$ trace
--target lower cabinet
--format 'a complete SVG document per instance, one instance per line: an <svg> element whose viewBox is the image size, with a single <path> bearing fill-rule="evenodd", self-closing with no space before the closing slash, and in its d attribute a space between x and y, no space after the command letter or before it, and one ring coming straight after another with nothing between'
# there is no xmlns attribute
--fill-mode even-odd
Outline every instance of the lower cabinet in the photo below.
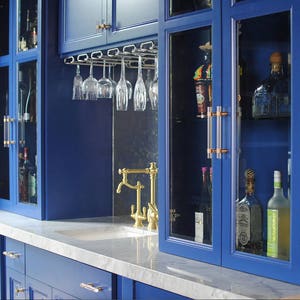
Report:
<svg viewBox="0 0 300 300"><path fill-rule="evenodd" d="M188 298L139 282L110 273L65 257L31 246L10 238L5 238L3 256L4 254L5 276L4 275L6 289L5 293L6 299L52 299L56 300L63 299L114 299L131 300L135 299L142 300L160 299L164 300L173 299L183 300Z"/></svg>

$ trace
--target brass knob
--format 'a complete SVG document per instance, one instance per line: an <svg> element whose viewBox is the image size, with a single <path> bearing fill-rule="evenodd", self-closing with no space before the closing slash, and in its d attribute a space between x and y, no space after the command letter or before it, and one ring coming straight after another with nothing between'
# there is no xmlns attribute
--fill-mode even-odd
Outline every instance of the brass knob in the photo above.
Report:
<svg viewBox="0 0 300 300"><path fill-rule="evenodd" d="M107 24L103 24L105 23L101 24L98 24L96 28L98 29L96 30L106 30L111 28L111 25Z"/></svg>

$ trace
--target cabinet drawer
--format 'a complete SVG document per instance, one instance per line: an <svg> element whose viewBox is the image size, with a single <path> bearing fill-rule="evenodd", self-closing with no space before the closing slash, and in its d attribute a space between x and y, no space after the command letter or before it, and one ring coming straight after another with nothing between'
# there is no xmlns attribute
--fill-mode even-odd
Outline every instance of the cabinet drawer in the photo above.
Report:
<svg viewBox="0 0 300 300"><path fill-rule="evenodd" d="M18 241L13 239L7 238L6 237L5 244L5 249L3 252L4 257L5 255L6 266L17 271L21 273L25 273L25 247L24 243Z"/></svg>
<svg viewBox="0 0 300 300"><path fill-rule="evenodd" d="M112 299L112 274L61 256L49 252L32 246L26 245L26 265L31 266L27 268L27 276L38 279L41 281L66 293L80 299ZM102 288L97 291L96 287L93 291L92 286ZM86 283L86 288L82 287Z"/></svg>

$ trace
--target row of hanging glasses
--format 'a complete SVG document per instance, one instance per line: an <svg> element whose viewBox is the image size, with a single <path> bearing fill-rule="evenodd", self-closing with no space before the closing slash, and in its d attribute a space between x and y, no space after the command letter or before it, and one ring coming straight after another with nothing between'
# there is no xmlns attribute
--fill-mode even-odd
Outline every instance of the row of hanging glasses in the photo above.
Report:
<svg viewBox="0 0 300 300"><path fill-rule="evenodd" d="M123 47L122 50L115 48L107 50L106 54L102 51L97 51L90 54L81 54L76 57L71 56L64 59L66 64L72 64L76 65L76 73L73 80L73 91L72 100L94 100L106 98L115 98L116 110L125 112L128 108L128 102L133 98L133 107L135 111L142 111L146 110L147 101L150 101L152 110L157 110L158 106L158 57L157 59L158 49L154 42L149 42L141 43L139 47L135 45L128 45ZM126 79L126 68L137 69L137 78L133 88L131 82ZM119 82L112 80L112 71L117 65L121 66ZM80 73L80 65L89 66L89 76L84 80ZM102 76L98 81L95 77L93 72L96 65L102 67ZM143 70L147 70L147 77L145 81L143 77ZM151 70L154 70L154 74L151 79ZM108 68L108 76L105 75Z"/></svg>

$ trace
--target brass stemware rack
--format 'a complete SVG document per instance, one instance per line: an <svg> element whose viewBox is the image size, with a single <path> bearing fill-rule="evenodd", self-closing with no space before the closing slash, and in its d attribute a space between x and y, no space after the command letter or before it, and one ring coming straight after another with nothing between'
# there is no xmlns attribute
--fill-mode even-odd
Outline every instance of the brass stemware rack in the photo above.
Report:
<svg viewBox="0 0 300 300"><path fill-rule="evenodd" d="M148 69L155 69L155 58L158 54L158 48L157 44L153 41L142 42L139 46L132 44L126 45L121 48L116 47L105 50L100 50L89 53L83 53L76 56L69 56L63 59L65 64L76 65L84 65L89 66L92 62L94 66L103 66L105 60L106 66L110 66L114 67L121 64L122 57L124 57L125 63L126 68L137 69L138 67L138 57L141 56L142 58L142 68L147 70Z"/></svg>

